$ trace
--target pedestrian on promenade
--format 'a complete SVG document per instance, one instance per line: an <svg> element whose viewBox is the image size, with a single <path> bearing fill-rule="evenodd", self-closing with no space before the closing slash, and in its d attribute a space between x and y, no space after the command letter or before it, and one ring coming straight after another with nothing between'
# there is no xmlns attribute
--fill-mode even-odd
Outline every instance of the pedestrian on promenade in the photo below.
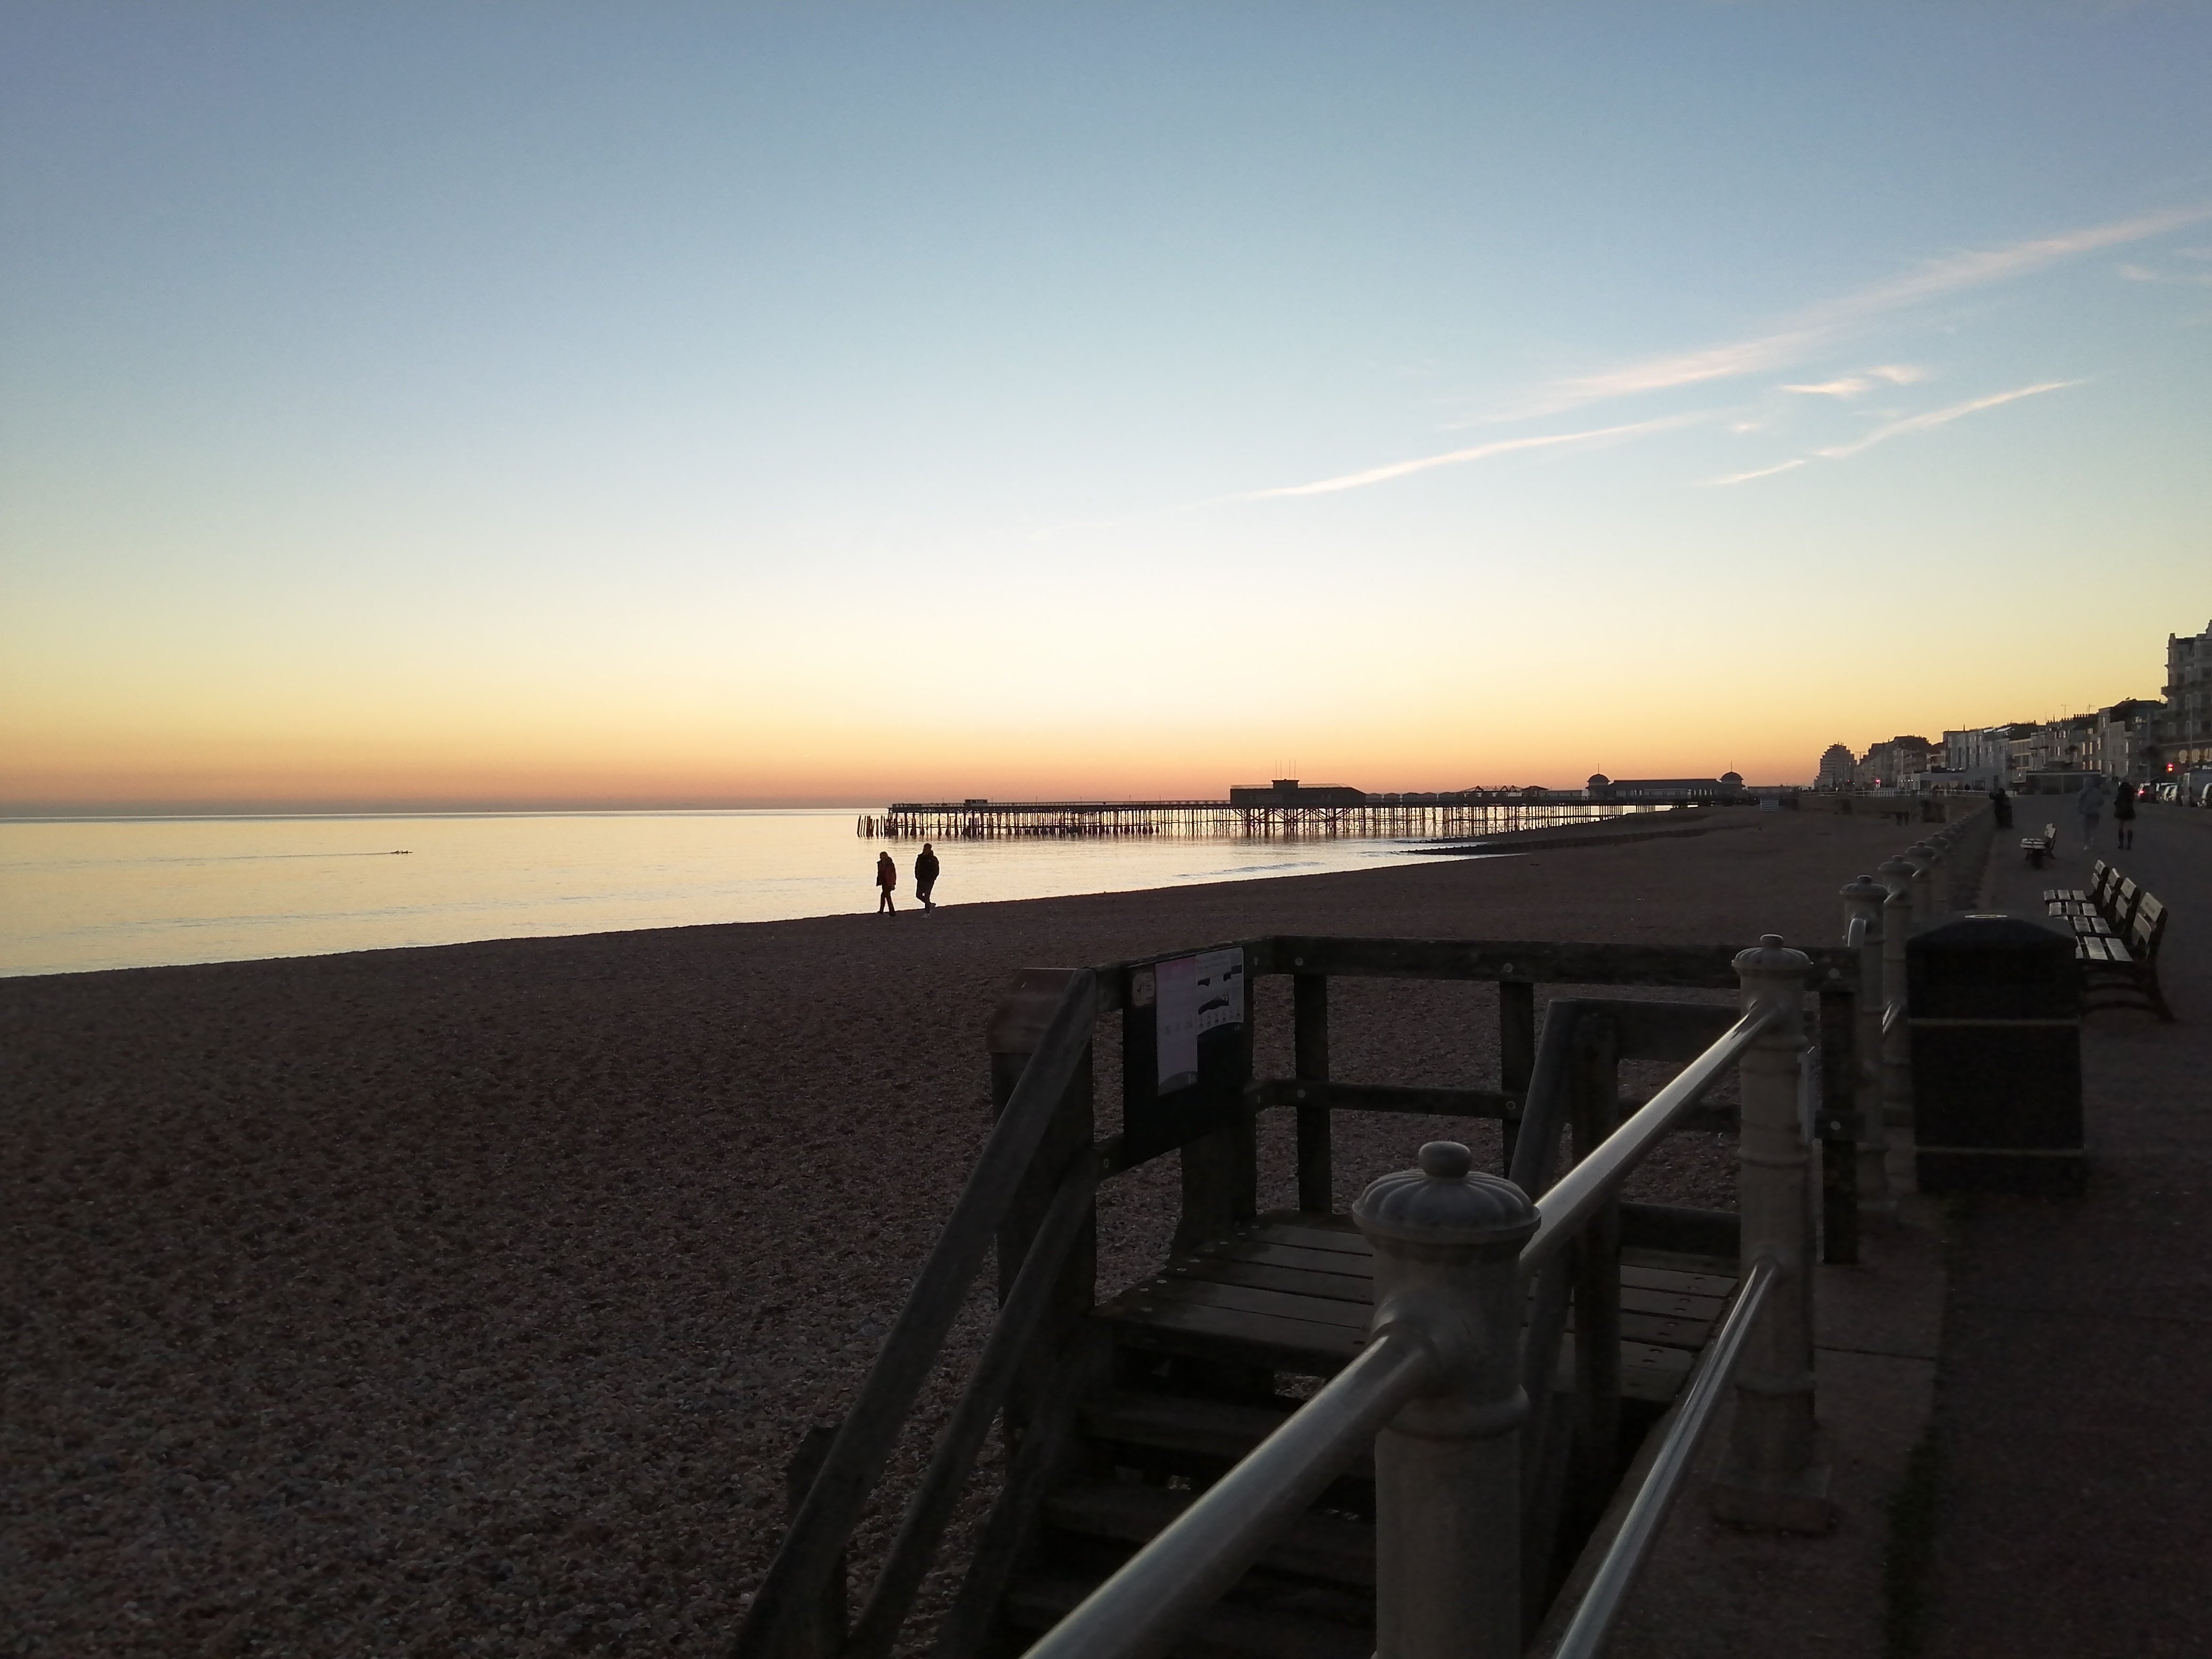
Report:
<svg viewBox="0 0 2212 1659"><path fill-rule="evenodd" d="M2101 775L2091 775L2076 797L2076 806L2085 851L2093 850L2094 836L2102 812L2106 803L2106 781Z"/></svg>
<svg viewBox="0 0 2212 1659"><path fill-rule="evenodd" d="M2122 780L2115 791L2112 811L2118 838L2118 851L2132 850L2134 823L2136 815L2136 804L2139 791L2132 781Z"/></svg>
<svg viewBox="0 0 2212 1659"><path fill-rule="evenodd" d="M2013 823L2013 806L2011 799L2002 781L1994 784L1990 792L1990 798L1992 804L1994 826L2000 830L2010 829Z"/></svg>
<svg viewBox="0 0 2212 1659"><path fill-rule="evenodd" d="M931 843L926 842L915 862L915 870L916 895L925 910L933 910L933 890L939 872L939 862Z"/></svg>
<svg viewBox="0 0 2212 1659"><path fill-rule="evenodd" d="M892 895L897 883L897 866L887 849L879 853L875 879L880 894L878 914L896 912Z"/></svg>

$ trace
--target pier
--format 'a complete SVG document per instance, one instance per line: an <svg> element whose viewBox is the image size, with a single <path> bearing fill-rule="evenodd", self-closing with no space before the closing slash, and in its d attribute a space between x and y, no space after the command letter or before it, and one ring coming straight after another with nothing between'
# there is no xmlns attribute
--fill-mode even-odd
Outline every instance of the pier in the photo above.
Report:
<svg viewBox="0 0 2212 1659"><path fill-rule="evenodd" d="M977 797L959 801L892 803L882 812L859 815L855 835L872 839L964 840L1024 837L1176 836L1214 838L1328 837L1447 839L1608 818L1659 809L1655 804L1593 803L1578 793L1497 788L1443 793L1374 793L1339 786L1301 786L1294 780L1279 780L1266 787L1233 787L1226 799L1093 801L996 801Z"/></svg>

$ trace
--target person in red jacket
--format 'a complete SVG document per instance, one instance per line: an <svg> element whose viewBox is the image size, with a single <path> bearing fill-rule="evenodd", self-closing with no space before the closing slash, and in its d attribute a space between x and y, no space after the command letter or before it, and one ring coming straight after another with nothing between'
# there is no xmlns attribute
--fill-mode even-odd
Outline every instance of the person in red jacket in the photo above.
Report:
<svg viewBox="0 0 2212 1659"><path fill-rule="evenodd" d="M896 907L892 895L898 880L896 865L887 849L879 854L876 874L876 883L879 889L878 915L886 912L896 914Z"/></svg>

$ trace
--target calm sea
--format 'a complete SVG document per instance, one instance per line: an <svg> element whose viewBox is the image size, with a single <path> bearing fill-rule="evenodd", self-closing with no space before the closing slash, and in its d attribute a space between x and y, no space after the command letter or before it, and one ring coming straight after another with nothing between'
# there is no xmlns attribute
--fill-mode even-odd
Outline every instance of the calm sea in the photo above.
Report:
<svg viewBox="0 0 2212 1659"><path fill-rule="evenodd" d="M249 817L0 822L0 975L24 975L253 958L873 910L873 863L882 842L855 836L856 807L805 811ZM1003 841L942 844L939 903L949 905L1370 867L1418 857L1414 842L1366 840L1239 841L1162 837ZM911 903L913 843L896 843L902 908Z"/></svg>

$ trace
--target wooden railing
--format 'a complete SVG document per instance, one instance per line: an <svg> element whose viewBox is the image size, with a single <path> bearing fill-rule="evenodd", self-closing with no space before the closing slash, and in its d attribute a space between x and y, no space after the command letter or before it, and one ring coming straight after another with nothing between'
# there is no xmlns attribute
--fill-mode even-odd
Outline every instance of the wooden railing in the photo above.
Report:
<svg viewBox="0 0 2212 1659"><path fill-rule="evenodd" d="M1374 1252L1376 1277L1370 1340L1360 1357L1031 1648L1031 1659L1155 1659L1286 1529L1356 1451L1373 1443L1376 1466L1377 1650L1389 1659L1508 1659L1521 1653L1544 1601L1529 1597L1529 1562L1551 1540L1528 1534L1529 1492L1565 1483L1528 1452L1548 1440L1537 1402L1549 1401L1559 1331L1540 1311L1524 1332L1526 1282L1573 1282L1577 1293L1577 1370L1593 1351L1609 1355L1618 1413L1619 1265L1601 1249L1620 1185L1704 1095L1741 1064L1746 1145L1745 1306L1721 1328L1717 1372L1708 1367L1662 1449L1650 1502L1621 1536L1632 1550L1648 1548L1741 1352L1764 1363L1739 1402L1735 1480L1784 1487L1802 1477L1812 1445L1811 1222L1803 1175L1809 1145L1797 1092L1807 1046L1802 991L1808 958L1772 936L1737 957L1741 1010L1674 1004L1637 1004L1646 1030L1677 1038L1682 1015L1724 1025L1662 1091L1601 1139L1534 1204L1516 1182L1470 1174L1470 1154L1454 1143L1424 1146L1419 1170L1375 1182L1352 1212ZM1619 1060L1619 1029L1608 1012L1554 1003L1531 1089L1531 1114L1577 1091L1565 1066L1545 1065L1563 1051ZM1578 1654L1593 1655L1636 1565L1613 1552L1567 1638ZM1595 1424L1595 1443L1617 1446L1617 1424ZM1534 1167L1550 1160L1525 1134L1521 1147ZM1607 1302L1612 1322L1593 1326ZM1540 1119L1555 1139L1557 1114Z"/></svg>
<svg viewBox="0 0 2212 1659"><path fill-rule="evenodd" d="M1214 948L1241 953L1244 997L1233 1103L1160 1143L1095 1136L1091 1044L1101 1018L1150 1017L1133 995L1188 951L1080 969L1028 971L992 1022L994 1130L848 1413L815 1468L737 1639L739 1659L882 1659L897 1640L994 1420L1003 1423L1010 1455L935 1645L944 1659L965 1659L984 1639L1075 1424L1075 1401L1105 1364L1087 1316L1094 1304L1096 1186L1173 1149L1183 1166L1179 1246L1228 1235L1257 1212L1256 1113L1281 1106L1295 1113L1299 1208L1333 1207L1331 1113L1352 1110L1496 1119L1502 1122L1507 1175L1529 1194L1543 1194L1563 1146L1577 1161L1613 1133L1621 1062L1691 1059L1735 1018L1728 1006L1582 997L1553 1001L1538 1042L1538 984L1735 990L1739 980L1730 948L1274 936ZM1571 1433L1535 1421L1522 1499L1525 1576L1539 1589L1559 1524L1601 1506L1612 1464L1593 1453L1620 1414L1619 1292L1618 1252L1626 1245L1735 1254L1735 1215L1607 1199L1540 1278L1522 1360L1545 1410L1569 1306L1590 1340L1577 1340ZM1500 1072L1496 1089L1425 1089L1339 1083L1329 1078L1329 983L1339 977L1495 982ZM850 1539L991 1246L996 1245L1000 1310L856 1617L847 1628L844 1559ZM1826 1107L1818 1115L1827 1259L1850 1259L1856 1249L1858 1153L1856 994L1863 952L1834 949L1808 953ZM1292 979L1291 1077L1255 1077L1253 980L1274 975ZM1146 1088L1143 1067L1123 1065L1125 1123Z"/></svg>

